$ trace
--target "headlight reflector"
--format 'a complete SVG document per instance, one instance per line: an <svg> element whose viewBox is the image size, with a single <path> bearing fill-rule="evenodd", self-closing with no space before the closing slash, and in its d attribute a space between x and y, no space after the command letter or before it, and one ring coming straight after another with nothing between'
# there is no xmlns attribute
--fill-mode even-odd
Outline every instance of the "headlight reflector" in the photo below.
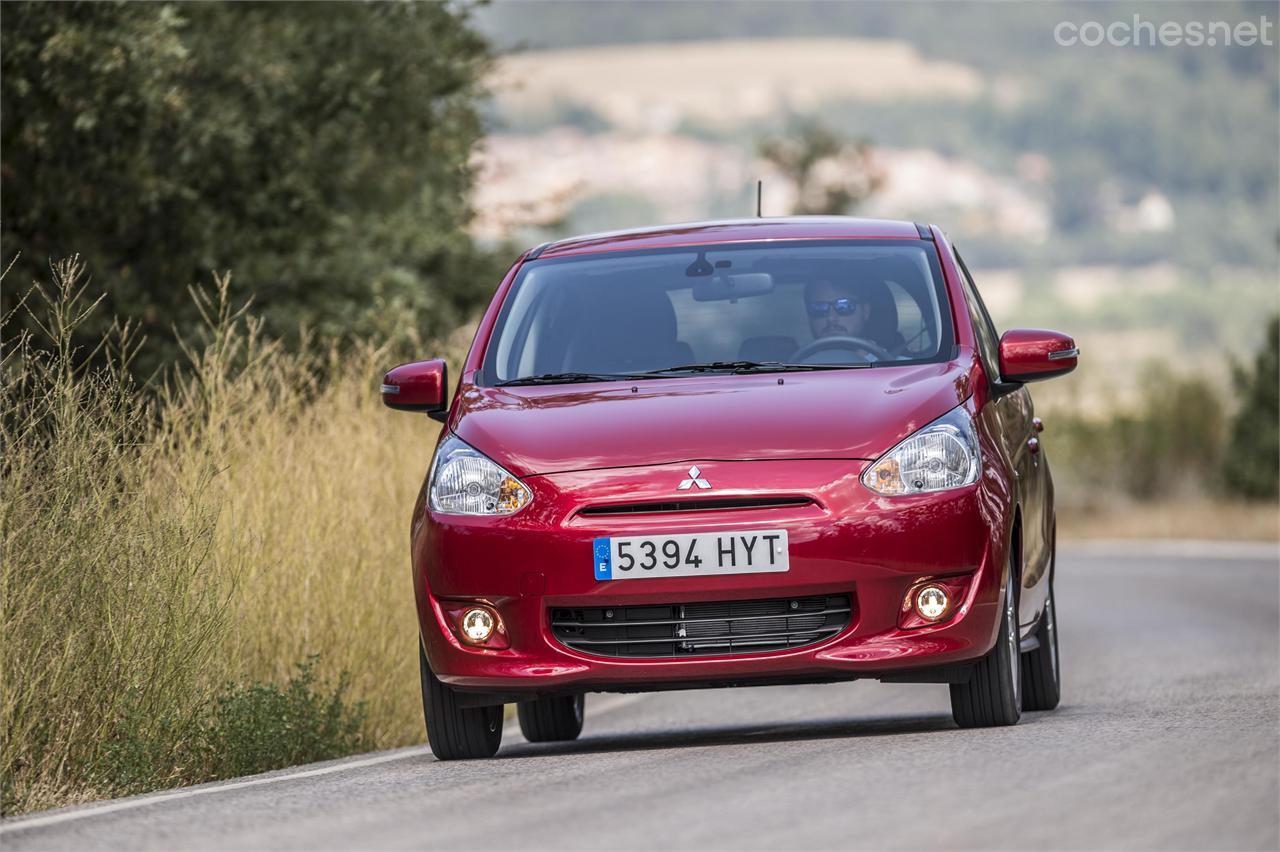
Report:
<svg viewBox="0 0 1280 852"><path fill-rule="evenodd" d="M966 486L977 480L980 466L976 432L970 415L964 407L960 406L911 435L871 465L862 476L863 485L878 493L891 496L938 491Z"/></svg>
<svg viewBox="0 0 1280 852"><path fill-rule="evenodd" d="M511 474L452 434L442 442L437 450L430 477L429 504L433 511L446 514L487 516L512 514L527 505L533 497L528 488Z"/></svg>

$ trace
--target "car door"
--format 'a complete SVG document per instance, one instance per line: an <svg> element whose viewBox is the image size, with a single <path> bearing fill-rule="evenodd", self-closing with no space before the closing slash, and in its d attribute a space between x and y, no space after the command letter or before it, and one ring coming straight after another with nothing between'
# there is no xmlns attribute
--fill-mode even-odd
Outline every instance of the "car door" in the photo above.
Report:
<svg viewBox="0 0 1280 852"><path fill-rule="evenodd" d="M1022 567L1019 621L1024 627L1035 621L1047 595L1047 583L1043 582L1049 565L1047 507L1047 469L1040 455L1031 396L1024 385L1012 390L1002 389L987 406L991 411L993 433L999 436L1004 454L1015 472L1015 495L1022 512ZM960 255L952 249L962 274L962 283L978 342L979 354L989 379L999 386L999 336L968 269Z"/></svg>

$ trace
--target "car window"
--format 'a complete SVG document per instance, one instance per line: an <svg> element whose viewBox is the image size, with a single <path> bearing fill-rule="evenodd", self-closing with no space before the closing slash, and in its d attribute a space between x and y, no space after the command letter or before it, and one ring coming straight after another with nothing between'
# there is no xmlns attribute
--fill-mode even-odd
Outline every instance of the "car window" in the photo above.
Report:
<svg viewBox="0 0 1280 852"><path fill-rule="evenodd" d="M939 360L950 354L951 324L937 259L932 242L866 241L719 245L636 252L612 252L530 262L522 268L502 308L484 361L483 380L490 383L552 373L634 373L693 363L741 360L854 366Z"/></svg>
<svg viewBox="0 0 1280 852"><path fill-rule="evenodd" d="M934 351L937 346L936 329L926 316L921 304L898 282L891 280L886 282L890 289L896 304L899 318L899 329L905 340L909 351L921 352Z"/></svg>
<svg viewBox="0 0 1280 852"><path fill-rule="evenodd" d="M987 369L989 377L994 381L1000 381L999 366L999 336L982 300L979 292L965 263L957 251L953 249L953 254L962 273L962 282L971 319L977 338L980 355Z"/></svg>

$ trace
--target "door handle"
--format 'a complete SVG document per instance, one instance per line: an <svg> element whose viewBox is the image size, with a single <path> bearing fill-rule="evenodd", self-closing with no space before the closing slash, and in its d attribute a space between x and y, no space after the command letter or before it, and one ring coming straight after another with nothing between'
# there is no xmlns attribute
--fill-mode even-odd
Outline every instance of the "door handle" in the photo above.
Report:
<svg viewBox="0 0 1280 852"><path fill-rule="evenodd" d="M1044 428L1044 425L1040 417L1033 417L1032 422L1033 429L1037 433L1043 432Z"/></svg>
<svg viewBox="0 0 1280 852"><path fill-rule="evenodd" d="M1040 443L1037 437L1033 437L1027 440L1027 450L1033 455L1038 455L1040 448Z"/></svg>

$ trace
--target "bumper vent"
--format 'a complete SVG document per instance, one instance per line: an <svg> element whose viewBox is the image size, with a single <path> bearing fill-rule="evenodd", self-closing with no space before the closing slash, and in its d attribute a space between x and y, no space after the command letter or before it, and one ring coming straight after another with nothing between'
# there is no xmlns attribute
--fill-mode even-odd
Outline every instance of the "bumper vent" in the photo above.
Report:
<svg viewBox="0 0 1280 852"><path fill-rule="evenodd" d="M721 655L733 656L798 648L827 639L844 629L851 621L851 601L848 595L817 596L723 602L589 608L553 608L550 613L553 636L562 644L577 651L608 657L657 658Z"/></svg>
<svg viewBox="0 0 1280 852"><path fill-rule="evenodd" d="M579 511L580 516L603 516L654 513L664 513L763 508L778 508L811 505L812 499L805 497L745 497L741 498L720 498L693 500L649 502L590 506Z"/></svg>

